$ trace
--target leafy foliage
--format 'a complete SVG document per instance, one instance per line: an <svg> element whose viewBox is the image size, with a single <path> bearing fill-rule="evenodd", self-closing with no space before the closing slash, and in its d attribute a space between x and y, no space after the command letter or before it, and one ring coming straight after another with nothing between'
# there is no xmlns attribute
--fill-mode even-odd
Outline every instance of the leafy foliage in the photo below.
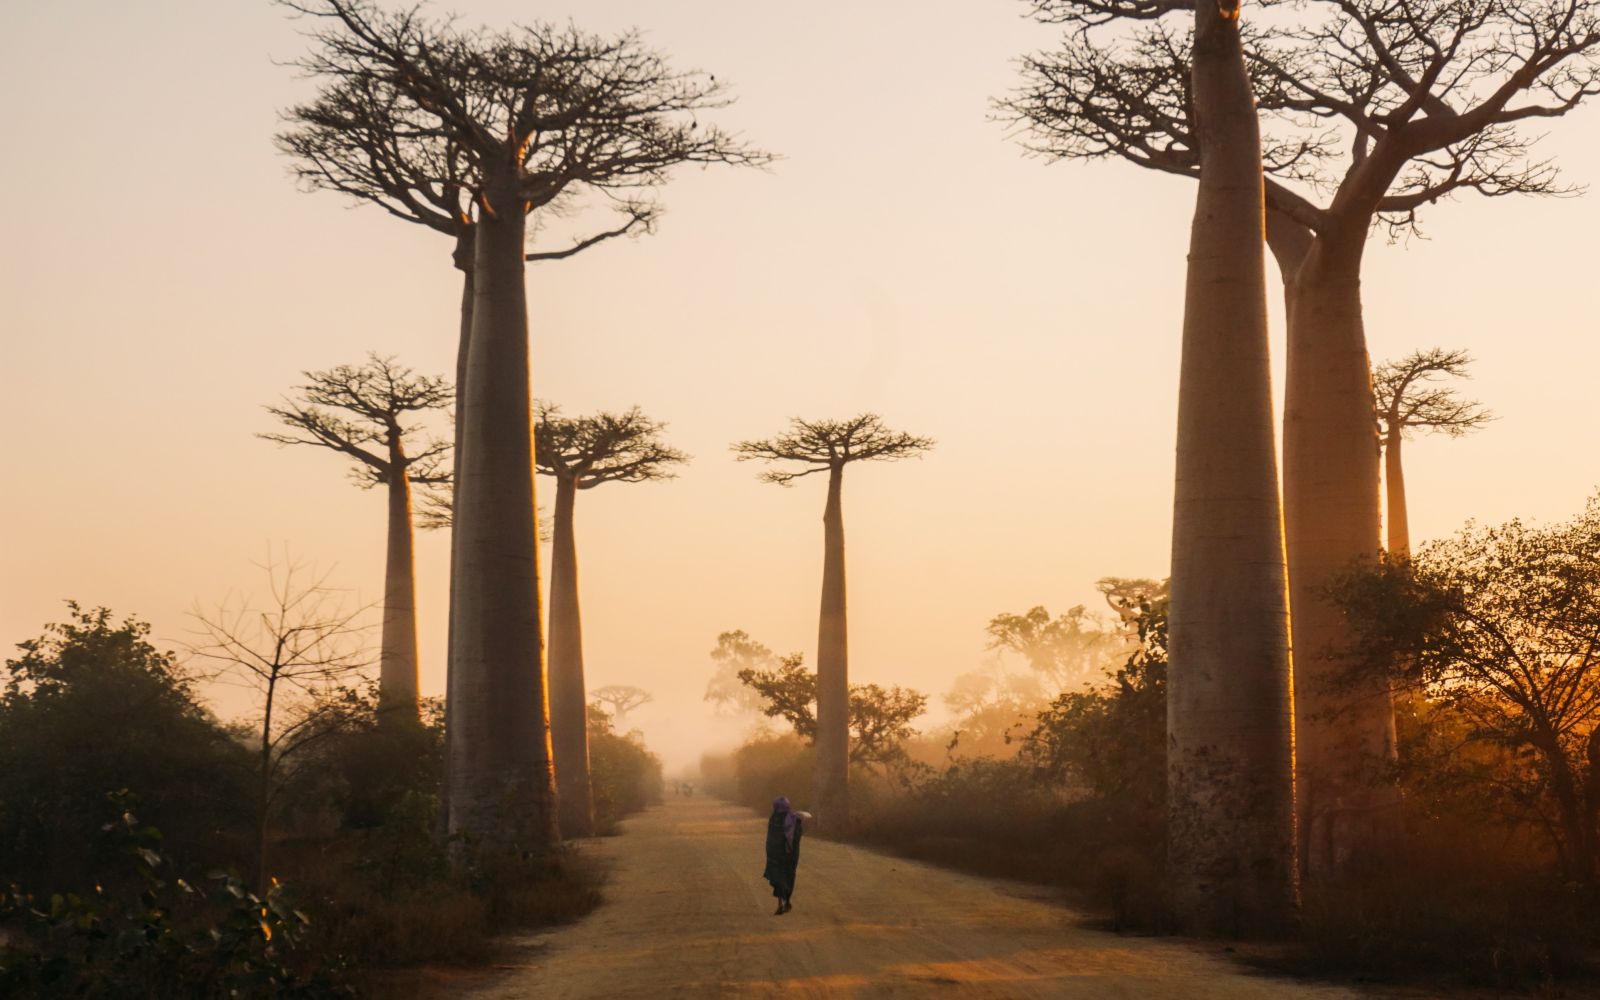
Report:
<svg viewBox="0 0 1600 1000"><path fill-rule="evenodd" d="M1490 780L1508 793L1502 801L1545 830L1569 878L1594 883L1600 812L1600 501L1598 497L1578 519L1542 529L1514 521L1494 527L1469 526L1454 538L1427 544L1413 560L1387 559L1374 568L1356 571L1335 585L1332 594L1352 621L1353 645L1365 670L1390 672L1398 682L1462 720L1462 742L1498 748Z"/></svg>
<svg viewBox="0 0 1600 1000"><path fill-rule="evenodd" d="M1053 618L1044 606L1036 606L1021 614L1003 613L992 618L987 627L989 648L1009 652L1022 657L1030 669L1055 691L1065 690L1071 684L1093 682L1124 648L1121 636L1096 618L1085 606L1079 605Z"/></svg>
<svg viewBox="0 0 1600 1000"><path fill-rule="evenodd" d="M739 680L739 672L745 669L770 670L779 664L778 656L768 647L752 638L743 630L733 630L718 634L716 647L709 653L717 668L706 686L704 700L715 705L719 713L733 714L762 712L764 702L759 694Z"/></svg>
<svg viewBox="0 0 1600 1000"><path fill-rule="evenodd" d="M926 710L927 695L897 685L886 688L876 684L851 684L849 696L850 763L888 765L904 759L903 743L916 733L909 723ZM738 680L762 696L764 715L785 719L799 736L809 744L815 740L817 729L815 713L816 695L816 675L804 668L800 653L782 657L777 667L767 670L745 668L738 672Z"/></svg>
<svg viewBox="0 0 1600 1000"><path fill-rule="evenodd" d="M133 813L136 798L124 790L108 796L118 816L101 830L133 877L112 882L112 891L98 885L89 893L52 894L46 901L12 887L0 901L0 918L20 928L26 944L7 948L0 958L0 992L12 996L71 996L91 998L198 996L267 996L289 998L325 998L355 995L343 981L338 965L321 962L310 972L290 961L311 920L288 903L284 889L276 885L262 898L248 891L237 877L216 871L207 877L209 892L172 873L172 861L160 851L162 836L155 827L143 825Z"/></svg>
<svg viewBox="0 0 1600 1000"><path fill-rule="evenodd" d="M662 761L646 747L636 733L618 734L613 724L613 717L596 704L588 706L588 725L590 760L590 776L594 799L596 829L603 833L612 832L621 818L662 800L664 785Z"/></svg>
<svg viewBox="0 0 1600 1000"><path fill-rule="evenodd" d="M0 702L0 883L25 880L85 889L90 882L86 875L104 861L102 845L80 832L95 827L105 814L104 794L120 788L139 788L144 796L142 812L156 825L173 832L177 850L204 863L222 863L250 829L249 755L195 699L192 679L169 654L150 644L148 625L131 617L117 624L108 608L87 609L69 602L69 622L47 625L43 636L19 644L20 655L6 662L7 680Z"/></svg>
<svg viewBox="0 0 1600 1000"><path fill-rule="evenodd" d="M1064 693L1038 714L1035 727L1023 737L1022 759L1051 780L1069 780L1097 798L1109 799L1130 798L1156 822L1165 808L1165 764L1167 641L1167 601L1144 602L1136 620L1137 646L1124 665L1111 676L1112 684L1106 688Z"/></svg>

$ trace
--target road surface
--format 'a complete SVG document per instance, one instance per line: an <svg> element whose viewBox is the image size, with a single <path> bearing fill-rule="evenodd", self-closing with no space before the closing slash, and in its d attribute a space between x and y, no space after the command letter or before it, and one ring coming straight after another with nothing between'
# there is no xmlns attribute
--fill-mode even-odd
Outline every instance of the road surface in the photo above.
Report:
<svg viewBox="0 0 1600 1000"><path fill-rule="evenodd" d="M451 983L449 996L489 1000L520 998L823 998L932 997L1172 1000L1283 998L1342 1000L1359 995L1337 986L1299 983L1252 974L1229 961L1214 948L1167 939L1120 936L1083 927L1082 916L1052 901L1044 889L952 872L813 837L805 840L792 912L774 917L770 887L761 880L765 819L715 800L675 798L627 821L621 836L584 844L611 867L603 905L578 924L510 941L508 958L492 970Z"/></svg>

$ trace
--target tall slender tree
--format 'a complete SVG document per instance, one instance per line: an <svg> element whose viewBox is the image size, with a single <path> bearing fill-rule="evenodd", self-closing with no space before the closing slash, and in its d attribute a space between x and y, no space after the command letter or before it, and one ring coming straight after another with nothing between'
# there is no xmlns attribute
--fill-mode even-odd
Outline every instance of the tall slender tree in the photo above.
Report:
<svg viewBox="0 0 1600 1000"><path fill-rule="evenodd" d="M866 413L846 420L792 420L790 430L773 438L735 443L736 459L783 463L761 474L761 480L787 487L800 477L825 472L829 479L824 515L825 546L817 658L816 777L819 817L834 830L847 830L850 821L848 783L849 751L849 695L845 544L842 511L842 477L846 465L866 461L894 461L921 456L934 445L933 439L888 429L877 414Z"/></svg>
<svg viewBox="0 0 1600 1000"><path fill-rule="evenodd" d="M1436 348L1414 352L1397 361L1386 362L1376 368L1373 375L1379 431L1383 443L1387 539L1386 549L1392 557L1410 558L1409 524L1402 457L1402 442L1408 431L1438 432L1457 438L1492 421L1494 414L1477 402L1460 397L1453 387L1438 384L1445 378L1470 378L1467 368L1473 360L1466 351Z"/></svg>
<svg viewBox="0 0 1600 1000"><path fill-rule="evenodd" d="M544 219L574 208L588 194L619 204L630 221L651 213L649 193L680 163L754 164L767 159L727 132L698 122L697 113L726 105L725 92L709 75L674 71L633 32L610 38L543 23L506 31L464 30L449 21L428 21L416 9L389 13L368 0L282 0L308 19L311 50L297 65L325 84L324 96L344 97L381 110L379 136L399 135L460 159L459 179L473 212L455 217L471 221L470 314L461 344L452 559L451 653L447 726L447 826L493 854L540 849L558 837L550 754L536 536L525 269L529 218ZM436 173L428 174L430 190L446 190ZM575 254L607 234L575 243Z"/></svg>
<svg viewBox="0 0 1600 1000"><path fill-rule="evenodd" d="M1393 705L1386 685L1349 685L1349 664L1338 654L1341 616L1325 596L1326 585L1354 561L1375 557L1380 547L1379 464L1360 290L1360 271L1368 233L1379 225L1393 237L1414 230L1420 209L1459 192L1556 194L1565 191L1550 163L1532 158L1524 124L1561 115L1600 91L1600 5L1593 0L1512 0L1502 3L1419 0L1398 4L1383 0L1264 0L1264 8L1292 6L1292 17L1241 37L1259 111L1265 115L1266 234L1283 279L1289 327L1285 400L1283 498L1294 627L1297 773L1303 863L1316 876L1339 878L1380 843L1392 819L1393 788L1372 780L1374 759L1393 754ZM1200 107L1191 79L1194 38L1152 17L1161 1L1098 4L1100 21L1121 21L1126 29L1110 44L1085 31L1068 31L1062 49L1027 60L1024 87L1004 103L1005 113L1027 129L1029 148L1052 158L1118 157L1160 172L1199 176L1204 137L1194 127ZM1075 0L1033 0L1043 19L1083 6Z"/></svg>
<svg viewBox="0 0 1600 1000"><path fill-rule="evenodd" d="M534 447L538 471L556 479L550 590L549 675L552 738L562 834L571 838L594 835L594 810L589 768L587 713L575 529L575 506L577 493L611 482L637 483L673 478L670 466L687 461L687 456L659 440L665 425L645 417L637 407L620 414L604 412L582 418L564 418L554 406L538 406Z"/></svg>
<svg viewBox="0 0 1600 1000"><path fill-rule="evenodd" d="M289 433L264 433L257 436L282 445L309 445L329 449L354 461L352 476L363 489L384 485L388 500L386 563L380 667L380 719L386 723L418 720L418 664L411 484L437 485L450 482L446 464L451 444L436 438L427 438L408 453L408 442L419 428L409 423L411 415L448 407L453 393L443 377L419 376L389 358L370 353L365 364L302 373L308 382L295 388L296 396L266 410L291 429Z"/></svg>

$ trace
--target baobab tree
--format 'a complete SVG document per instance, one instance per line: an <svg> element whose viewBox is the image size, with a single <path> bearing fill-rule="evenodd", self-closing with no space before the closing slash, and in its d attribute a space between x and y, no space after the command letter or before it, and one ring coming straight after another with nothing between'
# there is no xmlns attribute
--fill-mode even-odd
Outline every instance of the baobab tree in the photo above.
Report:
<svg viewBox="0 0 1600 1000"><path fill-rule="evenodd" d="M475 200L481 171L472 146L451 130L438 128L427 98L412 87L400 86L392 74L422 60L429 42L435 43L427 64L443 85L457 85L469 72L470 46L453 31L421 22L417 10L397 17L408 24L387 24L375 5L362 2L285 3L298 13L354 22L333 31L312 36L327 51L298 65L321 84L315 99L284 111L286 128L275 138L279 149L292 158L294 175L307 190L335 192L381 208L391 216L441 234L450 240L452 265L462 273L455 379L458 413L465 393L473 308L476 221L481 208ZM562 260L616 237L642 235L652 230L657 207L638 197L613 198L618 215L614 225L600 228L560 249L527 250L525 262ZM431 529L450 526L450 493L428 493L421 508L420 526ZM451 534L450 649L455 649L456 575L456 534ZM453 422L455 454L460 455L462 421Z"/></svg>
<svg viewBox="0 0 1600 1000"><path fill-rule="evenodd" d="M1268 31L1247 32L1241 39L1257 106L1265 118L1266 236L1283 280L1288 320L1287 381L1285 393L1283 499L1294 637L1297 776L1303 862L1310 874L1337 879L1382 842L1393 817L1394 789L1371 778L1393 751L1393 703L1386 684L1347 685L1352 664L1338 654L1342 616L1326 597L1326 585L1354 561L1375 559L1380 547L1378 452L1372 418L1374 404L1360 295L1360 274L1368 233L1381 226L1394 238L1415 230L1420 209L1463 191L1491 196L1564 193L1554 167L1531 156L1526 124L1563 115L1600 90L1600 7L1591 0L1512 0L1508 3L1391 3L1386 0L1310 0ZM1151 170L1200 177L1206 136L1191 126L1203 113L1189 73L1196 41L1155 17L1163 2L1093 3L1099 23L1121 22L1125 30L1110 44L1090 32L1069 30L1061 50L1027 60L1024 87L1001 105L1027 131L1029 148L1050 158L1121 158ZM1071 0L1035 0L1042 17L1086 6Z"/></svg>
<svg viewBox="0 0 1600 1000"><path fill-rule="evenodd" d="M602 412L588 417L564 418L555 406L539 405L535 430L535 454L538 471L556 480L550 589L549 670L551 732L562 831L565 836L592 836L594 832L593 796L590 779L587 716L575 532L575 504L578 493L612 482L633 483L664 480L675 476L670 467L688 458L659 439L665 425L645 417L637 406L621 414Z"/></svg>
<svg viewBox="0 0 1600 1000"><path fill-rule="evenodd" d="M453 395L443 377L418 375L389 358L370 353L365 364L302 373L307 380L283 405L265 408L292 430L288 433L263 433L256 436L283 445L308 445L329 449L355 462L350 474L363 489L385 486L388 500L386 563L380 667L380 719L386 722L418 720L418 666L413 529L412 484L431 485L448 484L449 442L430 437L407 449L418 427L409 423L410 415L447 408Z"/></svg>
<svg viewBox="0 0 1600 1000"><path fill-rule="evenodd" d="M376 140L384 149L371 169L381 191L410 219L426 208L406 173L389 176L389 165L401 160L421 168L422 186L449 207L459 252L470 222L471 257L459 361L447 728L447 827L495 854L540 848L557 838L542 639L534 491L525 265L530 224L571 212L589 195L619 206L625 222L572 245L568 256L653 217L652 193L678 164L756 164L767 158L725 131L697 120L698 113L726 105L725 90L709 75L676 71L633 32L610 38L543 23L502 31L460 29L451 21L428 21L416 11L387 12L368 0L282 0L306 18L312 50L296 64L323 84L329 119L291 112L290 119L323 129L311 138L351 134L356 165ZM357 186L348 192L375 201Z"/></svg>
<svg viewBox="0 0 1600 1000"><path fill-rule="evenodd" d="M1473 361L1466 351L1435 348L1413 353L1397 361L1386 362L1375 369L1373 377L1379 433L1383 441L1387 550L1392 557L1410 557L1409 526L1402 460L1402 441L1408 431L1440 432L1455 438L1486 425L1494 415L1479 403L1460 397L1452 387L1438 384L1444 378L1470 378L1466 367Z"/></svg>
<svg viewBox="0 0 1600 1000"><path fill-rule="evenodd" d="M1099 94L1099 84L1083 79L1081 69L1110 63L1118 42L1102 39L1131 21L1145 39L1190 39L1159 77L1136 68L1125 73L1130 94L1161 79L1183 97L1178 109L1203 121L1182 149L1199 181L1190 239L1182 341L1172 557L1168 706L1169 858L1176 914L1190 928L1211 933L1279 923L1295 902L1291 705L1285 568L1272 418L1263 239L1262 144L1243 44L1239 0L1197 4L1171 0L1031 0L1036 17L1067 28L1066 56L1033 58L1027 65L1028 87L1002 106L1034 131L1036 148L1056 156L1083 155L1079 90Z"/></svg>
<svg viewBox="0 0 1600 1000"><path fill-rule="evenodd" d="M782 464L761 474L761 480L787 487L804 476L826 472L828 484L824 515L825 543L816 675L816 789L820 817L836 831L849 827L848 769L849 765L849 696L845 544L841 497L843 471L848 464L869 461L896 461L920 456L933 446L933 439L888 429L877 414L866 413L846 420L792 420L790 430L773 438L735 443L736 458Z"/></svg>
<svg viewBox="0 0 1600 1000"><path fill-rule="evenodd" d="M609 715L620 724L621 720L634 710L653 701L653 696L647 691L632 685L605 685L590 692L590 701L607 708Z"/></svg>

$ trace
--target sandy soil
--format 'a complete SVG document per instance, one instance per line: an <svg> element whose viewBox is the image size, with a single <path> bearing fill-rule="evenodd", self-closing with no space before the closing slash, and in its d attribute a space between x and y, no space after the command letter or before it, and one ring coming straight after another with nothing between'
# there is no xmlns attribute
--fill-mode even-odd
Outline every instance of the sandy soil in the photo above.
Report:
<svg viewBox="0 0 1600 1000"><path fill-rule="evenodd" d="M509 961L449 985L449 996L478 998L823 997L1135 998L1142 1000L1217 998L1353 998L1359 994L1336 986L1303 984L1251 974L1212 947L1162 939L1124 937L1083 927L1081 915L1052 902L1042 889L954 873L847 845L806 839L791 913L776 918L769 886L762 880L764 819L712 799L675 799L625 823L625 834L585 845L612 867L602 907L579 924L510 942Z"/></svg>

